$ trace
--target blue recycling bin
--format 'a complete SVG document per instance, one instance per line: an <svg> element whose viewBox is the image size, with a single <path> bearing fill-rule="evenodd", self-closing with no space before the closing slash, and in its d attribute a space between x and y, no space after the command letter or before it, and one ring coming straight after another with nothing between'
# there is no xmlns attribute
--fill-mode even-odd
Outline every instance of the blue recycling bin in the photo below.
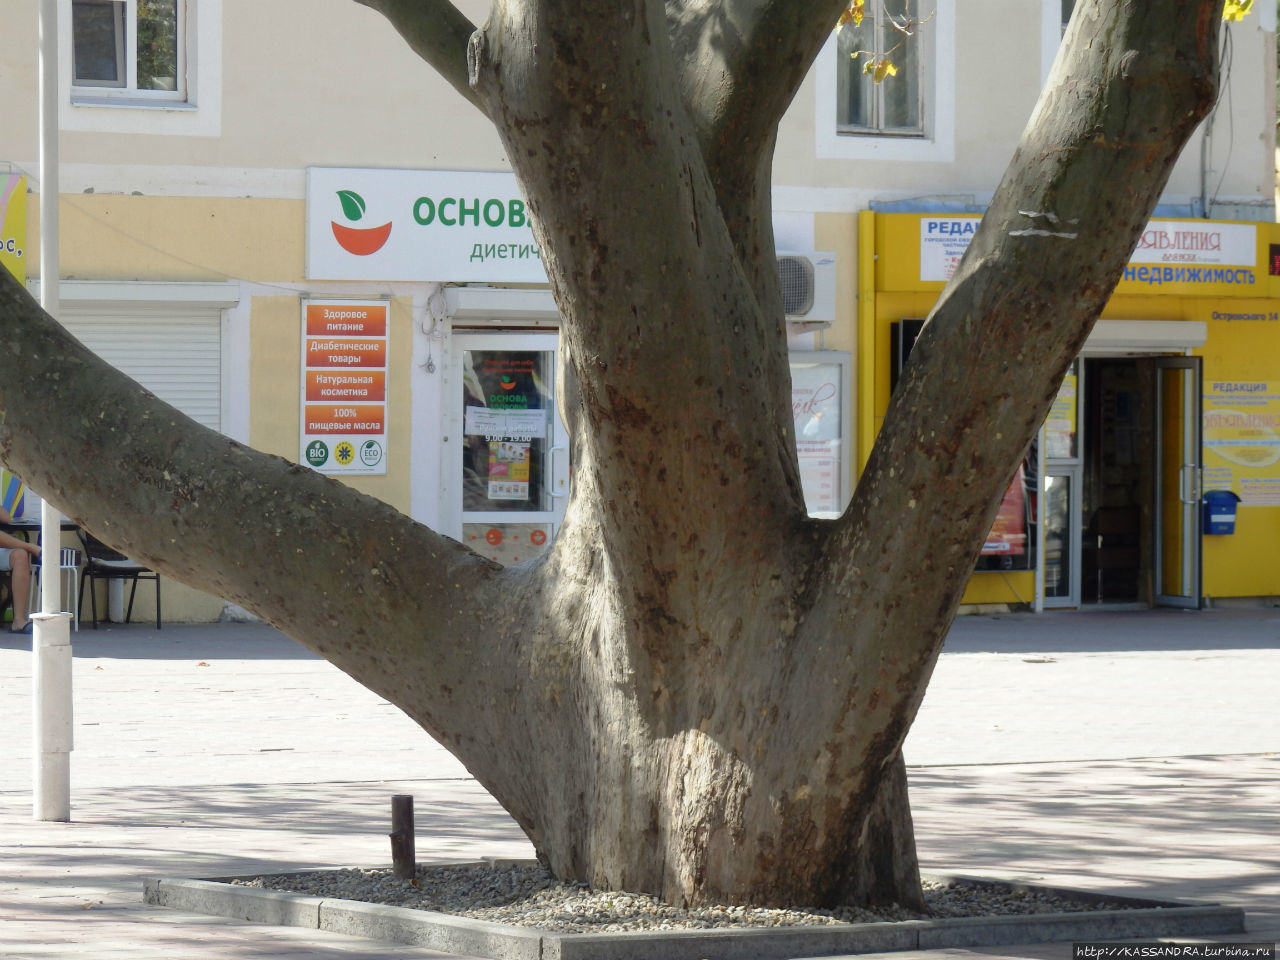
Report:
<svg viewBox="0 0 1280 960"><path fill-rule="evenodd" d="M1230 535L1234 533L1236 520L1237 506L1239 498L1234 492L1227 490L1212 490L1204 492L1203 501L1203 533L1210 535Z"/></svg>

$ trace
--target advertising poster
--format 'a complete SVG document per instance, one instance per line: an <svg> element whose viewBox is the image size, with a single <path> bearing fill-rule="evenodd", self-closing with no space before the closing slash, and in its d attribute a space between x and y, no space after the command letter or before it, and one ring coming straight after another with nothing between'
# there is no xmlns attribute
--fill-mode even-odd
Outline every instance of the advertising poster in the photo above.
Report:
<svg viewBox="0 0 1280 960"><path fill-rule="evenodd" d="M463 500L466 511L535 511L549 509L549 496L544 477L550 437L552 354L545 351L519 350L477 350L464 353L463 454Z"/></svg>
<svg viewBox="0 0 1280 960"><path fill-rule="evenodd" d="M25 176L14 174L0 174L0 267L5 268L22 283L26 283L25 256L26 232L26 211L27 189Z"/></svg>
<svg viewBox="0 0 1280 960"><path fill-rule="evenodd" d="M843 508L841 445L843 427L842 418L843 400L841 389L843 373L841 365L836 363L793 363L791 368L793 409L799 466L807 510L811 516L837 516Z"/></svg>
<svg viewBox="0 0 1280 960"><path fill-rule="evenodd" d="M1065 377L1051 407L1045 422L1046 456L1051 459L1067 459L1076 457L1077 389L1078 376L1069 372Z"/></svg>
<svg viewBox="0 0 1280 960"><path fill-rule="evenodd" d="M530 454L531 442L504 441L489 441L489 474L488 497L495 500L529 500Z"/></svg>
<svg viewBox="0 0 1280 960"><path fill-rule="evenodd" d="M1236 494L1243 505L1280 506L1280 381L1211 381L1206 384L1203 405L1204 490L1230 490Z"/></svg>
<svg viewBox="0 0 1280 960"><path fill-rule="evenodd" d="M324 474L386 474L387 359L389 307L388 301L308 300L303 302L302 333L302 377L300 462Z"/></svg>
<svg viewBox="0 0 1280 960"><path fill-rule="evenodd" d="M981 555L1020 556L1026 553L1028 541L1028 516L1024 467L1020 464L1006 492L994 522L981 551Z"/></svg>

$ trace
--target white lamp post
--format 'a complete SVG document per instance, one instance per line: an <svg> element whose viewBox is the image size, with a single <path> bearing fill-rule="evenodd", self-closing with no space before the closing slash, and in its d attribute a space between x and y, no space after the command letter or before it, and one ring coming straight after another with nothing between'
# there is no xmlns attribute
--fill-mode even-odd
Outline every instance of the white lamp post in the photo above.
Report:
<svg viewBox="0 0 1280 960"><path fill-rule="evenodd" d="M72 654L70 642L70 615L61 613L60 538L60 512L45 498L42 507L41 611L33 618L33 816L38 820L63 821L70 820L70 752L72 748ZM59 98L57 0L41 0L39 9L40 191L41 306L53 317L59 314L58 204L60 191L58 173Z"/></svg>

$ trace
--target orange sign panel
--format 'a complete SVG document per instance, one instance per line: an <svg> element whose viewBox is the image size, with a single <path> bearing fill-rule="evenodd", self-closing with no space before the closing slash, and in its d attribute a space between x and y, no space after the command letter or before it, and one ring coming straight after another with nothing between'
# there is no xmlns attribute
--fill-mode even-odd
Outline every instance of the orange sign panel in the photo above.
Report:
<svg viewBox="0 0 1280 960"><path fill-rule="evenodd" d="M310 337L339 337L360 336L383 337L387 332L387 305L381 304L314 303L306 305L306 335Z"/></svg>
<svg viewBox="0 0 1280 960"><path fill-rule="evenodd" d="M347 371L326 369L322 370L308 370L305 375L305 400L310 403L321 402L333 403L382 401L386 400L386 371L381 369L375 370L360 369Z"/></svg>
<svg viewBox="0 0 1280 960"><path fill-rule="evenodd" d="M355 339L315 338L307 337L305 364L307 368L386 368L386 339L359 340Z"/></svg>
<svg viewBox="0 0 1280 960"><path fill-rule="evenodd" d="M385 432L385 404L350 405L306 404L305 409L305 432L312 435L325 434L381 434Z"/></svg>

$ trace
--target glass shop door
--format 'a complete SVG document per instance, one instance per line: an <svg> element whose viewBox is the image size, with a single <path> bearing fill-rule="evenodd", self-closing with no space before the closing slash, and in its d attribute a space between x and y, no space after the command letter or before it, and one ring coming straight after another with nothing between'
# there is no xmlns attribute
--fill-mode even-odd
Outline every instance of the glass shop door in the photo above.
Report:
<svg viewBox="0 0 1280 960"><path fill-rule="evenodd" d="M452 406L449 433L452 479L462 502L454 535L478 553L507 565L525 561L547 550L563 519L569 487L569 454L567 434L557 408L557 332L480 332L458 331L452 336L452 374L449 385Z"/></svg>
<svg viewBox="0 0 1280 960"><path fill-rule="evenodd" d="M1171 357L1157 359L1156 435L1157 465L1155 523L1156 544L1155 583L1156 603L1163 605L1196 608L1201 606L1201 515L1200 506L1202 479L1201 445L1202 361L1199 357Z"/></svg>

